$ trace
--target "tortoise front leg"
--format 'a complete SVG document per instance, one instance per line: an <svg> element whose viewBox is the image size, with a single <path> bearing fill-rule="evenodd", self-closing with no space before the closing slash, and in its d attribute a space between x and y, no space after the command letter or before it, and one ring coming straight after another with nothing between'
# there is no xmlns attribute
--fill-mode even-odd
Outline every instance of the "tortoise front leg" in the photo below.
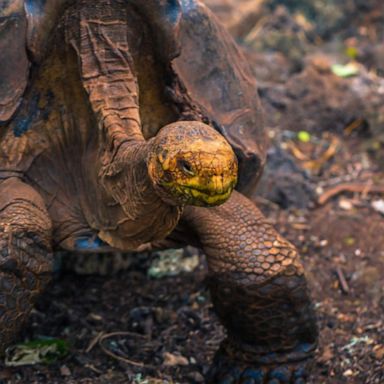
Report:
<svg viewBox="0 0 384 384"><path fill-rule="evenodd" d="M230 200L221 206L209 209L193 207L186 208L186 219L198 236L207 257L210 277L209 282L214 306L221 321L227 329L227 338L222 344L216 356L208 379L209 383L229 384L242 383L253 384L304 383L317 341L317 330L315 317L311 302L303 269L294 246L280 236L265 219L253 203L235 191Z"/></svg>
<svg viewBox="0 0 384 384"><path fill-rule="evenodd" d="M5 348L12 342L25 322L38 294L43 290L50 278L52 268L51 241L51 222L49 218L42 199L34 189L15 178L9 178L0 182L0 355L4 352Z"/></svg>

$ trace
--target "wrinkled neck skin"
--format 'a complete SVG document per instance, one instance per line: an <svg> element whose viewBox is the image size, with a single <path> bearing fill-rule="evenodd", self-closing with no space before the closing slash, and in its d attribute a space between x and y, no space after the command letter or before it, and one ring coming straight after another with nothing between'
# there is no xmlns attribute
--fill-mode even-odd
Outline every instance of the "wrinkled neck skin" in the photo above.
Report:
<svg viewBox="0 0 384 384"><path fill-rule="evenodd" d="M147 161L153 146L153 140L146 141L139 140L120 142L111 161L105 165L101 165L97 176L102 192L102 221L98 236L112 247L124 250L133 250L146 243L165 238L175 227L181 215L183 208L165 202L157 193L148 174Z"/></svg>
<svg viewBox="0 0 384 384"><path fill-rule="evenodd" d="M111 152L110 160L105 165L105 160L100 166L98 173L98 179L101 186L104 197L106 199L108 206L121 206L127 216L133 218L137 215L137 202L141 202L145 205L150 193L153 193L153 188L147 170L147 158L152 146L151 141L139 140L119 142Z"/></svg>

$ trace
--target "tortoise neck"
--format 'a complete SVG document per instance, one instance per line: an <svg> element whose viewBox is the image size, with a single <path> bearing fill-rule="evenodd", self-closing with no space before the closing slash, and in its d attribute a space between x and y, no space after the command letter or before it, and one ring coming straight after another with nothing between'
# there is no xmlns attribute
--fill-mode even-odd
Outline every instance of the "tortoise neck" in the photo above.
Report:
<svg viewBox="0 0 384 384"><path fill-rule="evenodd" d="M152 147L151 141L137 140L135 141L121 141L116 148L116 151L110 155L110 161L106 164L101 166L98 177L101 185L106 195L108 201L112 201L112 204L120 204L123 208L129 201L138 200L145 200L143 195L153 189L151 181L148 174L147 165L147 159Z"/></svg>
<svg viewBox="0 0 384 384"><path fill-rule="evenodd" d="M104 207L99 228L98 236L112 247L124 250L133 250L145 243L165 238L175 227L182 213L182 207L165 203L156 192L148 173L147 162L148 156L153 149L152 140L140 142L123 143L113 161L106 166L101 167L98 177L104 196L101 200Z"/></svg>
<svg viewBox="0 0 384 384"><path fill-rule="evenodd" d="M128 38L130 34L129 17L129 9L123 0L99 0L95 2L79 1L67 11L64 17L65 33L66 42L77 57L81 83L87 95L89 105L96 119L105 154L104 165L111 160L108 156L116 154L123 143L128 142L144 141L141 126L139 107L139 94L138 81L130 42Z"/></svg>

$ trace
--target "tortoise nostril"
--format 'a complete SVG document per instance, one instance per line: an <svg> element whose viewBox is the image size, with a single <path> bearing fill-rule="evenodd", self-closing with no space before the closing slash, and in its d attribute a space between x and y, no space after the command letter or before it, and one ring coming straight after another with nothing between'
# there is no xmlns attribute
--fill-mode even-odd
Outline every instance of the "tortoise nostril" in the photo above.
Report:
<svg viewBox="0 0 384 384"><path fill-rule="evenodd" d="M187 160L181 159L179 160L178 161L178 165L179 169L180 169L186 174L191 176L195 175L195 173L192 166Z"/></svg>
<svg viewBox="0 0 384 384"><path fill-rule="evenodd" d="M173 181L173 177L171 172L167 171L165 171L163 175L163 179L166 183L170 183L169 182Z"/></svg>

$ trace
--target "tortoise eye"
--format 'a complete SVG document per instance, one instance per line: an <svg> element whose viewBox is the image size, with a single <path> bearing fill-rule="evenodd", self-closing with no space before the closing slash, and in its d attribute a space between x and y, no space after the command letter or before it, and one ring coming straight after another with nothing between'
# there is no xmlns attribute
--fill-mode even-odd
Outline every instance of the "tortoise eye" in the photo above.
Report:
<svg viewBox="0 0 384 384"><path fill-rule="evenodd" d="M188 161L182 159L178 161L178 165L179 169L181 169L184 173L188 175L193 176L195 175L195 173L192 166Z"/></svg>

